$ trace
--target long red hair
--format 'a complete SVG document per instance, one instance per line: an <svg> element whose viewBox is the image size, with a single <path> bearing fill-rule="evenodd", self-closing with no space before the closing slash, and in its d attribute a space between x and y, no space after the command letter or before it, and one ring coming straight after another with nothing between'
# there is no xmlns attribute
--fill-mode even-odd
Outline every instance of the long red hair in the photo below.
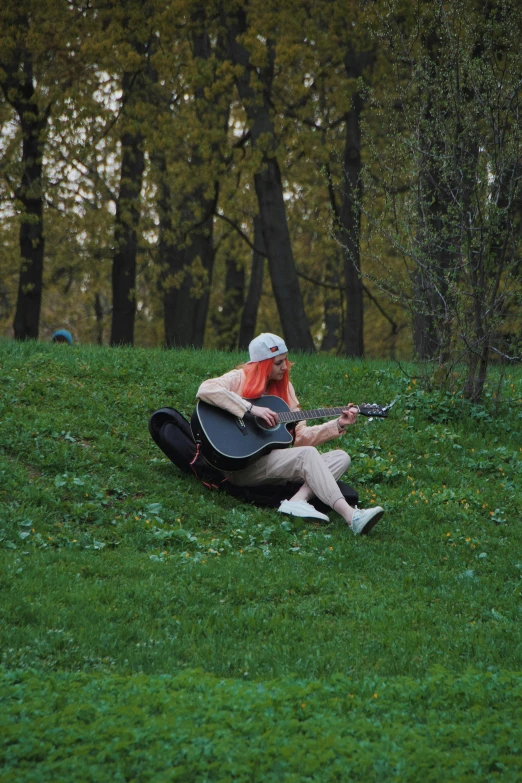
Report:
<svg viewBox="0 0 522 783"><path fill-rule="evenodd" d="M241 366L241 369L245 372L246 378L241 394L243 398L255 399L265 394L275 395L281 398L290 406L289 389L289 369L291 365L287 361L287 368L282 379L278 381L269 380L274 362L274 358L270 358L263 361L248 363Z"/></svg>

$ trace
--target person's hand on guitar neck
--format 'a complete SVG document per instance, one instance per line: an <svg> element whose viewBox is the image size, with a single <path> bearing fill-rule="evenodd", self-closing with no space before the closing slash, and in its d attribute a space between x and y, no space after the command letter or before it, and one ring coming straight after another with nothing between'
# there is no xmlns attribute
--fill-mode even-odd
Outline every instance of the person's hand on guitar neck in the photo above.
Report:
<svg viewBox="0 0 522 783"><path fill-rule="evenodd" d="M338 426L339 432L344 432L347 426L355 423L357 419L358 413L358 406L353 403L349 403L343 411L341 415L338 419Z"/></svg>
<svg viewBox="0 0 522 783"><path fill-rule="evenodd" d="M274 427L278 424L279 418L277 413L266 407L260 406L256 406L252 405L250 409L249 413L256 417L264 420L270 427Z"/></svg>
<svg viewBox="0 0 522 783"><path fill-rule="evenodd" d="M252 405L249 411L250 414L265 421L269 427L274 427L278 424L279 418L277 413L266 407ZM343 411L338 420L338 427L340 432L344 432L347 426L355 423L358 415L358 407L353 403L349 403Z"/></svg>

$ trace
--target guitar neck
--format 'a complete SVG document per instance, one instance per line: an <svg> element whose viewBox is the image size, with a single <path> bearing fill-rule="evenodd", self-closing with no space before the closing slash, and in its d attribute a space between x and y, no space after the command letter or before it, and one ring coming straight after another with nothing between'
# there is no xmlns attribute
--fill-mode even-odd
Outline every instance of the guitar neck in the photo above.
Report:
<svg viewBox="0 0 522 783"><path fill-rule="evenodd" d="M288 423L311 419L316 419L340 416L343 412L343 408L340 407L336 408L325 408L302 411L296 411L282 412L278 413L279 420L283 423Z"/></svg>

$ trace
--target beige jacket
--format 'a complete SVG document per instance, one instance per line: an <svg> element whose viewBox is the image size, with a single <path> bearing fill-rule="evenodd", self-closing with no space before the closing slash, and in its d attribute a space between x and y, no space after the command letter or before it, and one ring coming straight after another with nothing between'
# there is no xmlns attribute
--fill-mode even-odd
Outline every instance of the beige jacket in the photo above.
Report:
<svg viewBox="0 0 522 783"><path fill-rule="evenodd" d="M244 371L240 369L235 369L220 377L204 381L200 386L197 393L199 399L228 411L234 415L242 418L251 405L242 398L241 394L246 378ZM296 422L294 446L316 446L340 436L337 424L337 419L319 425L307 426L305 421ZM301 409L293 387L291 383L289 387L290 395L290 407L291 411Z"/></svg>

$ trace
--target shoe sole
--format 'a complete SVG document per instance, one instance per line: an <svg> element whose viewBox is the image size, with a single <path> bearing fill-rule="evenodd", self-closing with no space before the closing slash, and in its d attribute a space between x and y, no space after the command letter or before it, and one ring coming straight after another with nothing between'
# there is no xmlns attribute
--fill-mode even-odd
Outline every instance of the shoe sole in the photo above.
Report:
<svg viewBox="0 0 522 783"><path fill-rule="evenodd" d="M329 518L325 515L319 516L320 512L316 514L296 514L289 511L285 511L277 508L278 513L280 513L295 517L295 518L308 519L317 519L322 521L329 522Z"/></svg>
<svg viewBox="0 0 522 783"><path fill-rule="evenodd" d="M371 532L373 528L382 517L384 515L384 511L380 511L372 517L361 531L360 531L359 535L366 535Z"/></svg>

